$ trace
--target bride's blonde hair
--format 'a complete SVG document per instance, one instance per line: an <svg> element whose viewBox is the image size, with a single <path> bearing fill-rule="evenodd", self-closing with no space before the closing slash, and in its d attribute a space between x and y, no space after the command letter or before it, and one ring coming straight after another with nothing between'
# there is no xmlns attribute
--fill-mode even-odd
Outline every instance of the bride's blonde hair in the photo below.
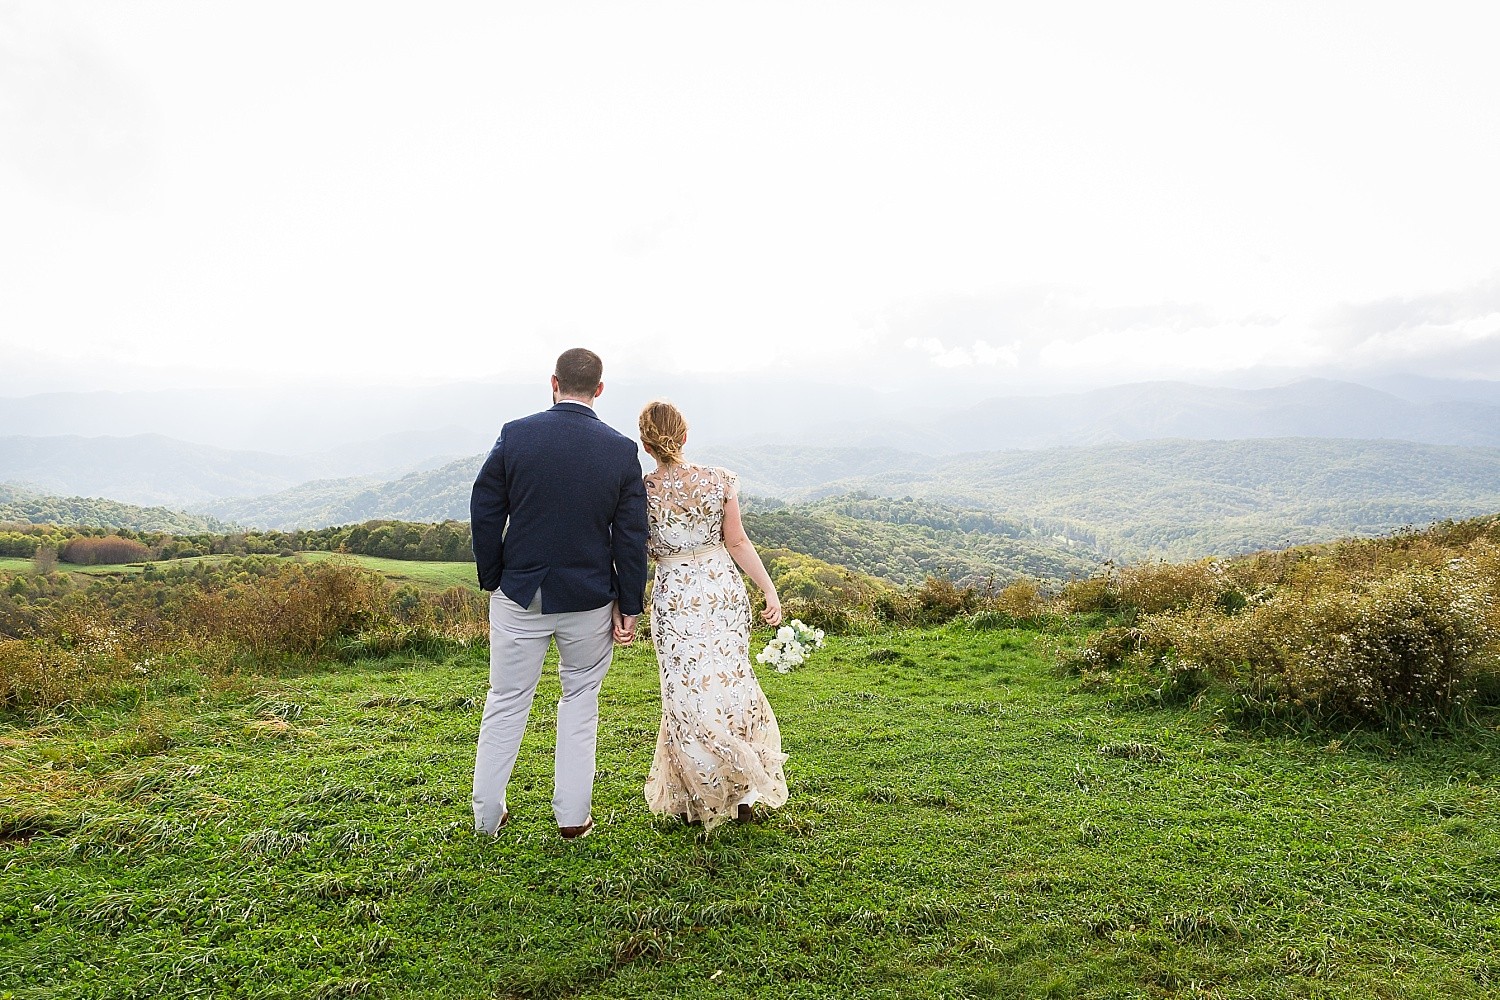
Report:
<svg viewBox="0 0 1500 1000"><path fill-rule="evenodd" d="M673 404L659 400L648 403L640 413L639 428L641 439L647 451L663 464L676 464L682 461L683 439L688 430L688 425L682 414Z"/></svg>

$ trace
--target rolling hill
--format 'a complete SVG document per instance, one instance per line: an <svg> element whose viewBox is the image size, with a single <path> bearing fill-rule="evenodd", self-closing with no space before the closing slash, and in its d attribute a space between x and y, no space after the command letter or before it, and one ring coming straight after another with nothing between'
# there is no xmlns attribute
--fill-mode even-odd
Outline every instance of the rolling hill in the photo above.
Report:
<svg viewBox="0 0 1500 1000"><path fill-rule="evenodd" d="M448 463L438 468L411 473L389 482L366 477L314 481L269 495L239 499L224 499L199 504L194 507L214 517L251 527L289 530L358 522L380 518L428 522L456 519L467 520L470 489L484 456L477 456Z"/></svg>
<svg viewBox="0 0 1500 1000"><path fill-rule="evenodd" d="M814 487L788 488L781 496L791 502L860 491L882 496L911 496L958 508L994 511L1030 520L1115 559L1186 558L1329 540L1345 535L1373 535L1450 518L1464 518L1500 511L1500 449L1449 447L1402 442L1291 438L1229 441L1157 441L957 456L932 467L842 478ZM764 466L762 475L775 477L775 467Z"/></svg>
<svg viewBox="0 0 1500 1000"><path fill-rule="evenodd" d="M1095 573L1103 560L1087 547L1015 519L945 507L925 501L854 496L765 511L748 510L744 517L746 529L760 548L783 548L810 555L826 562L900 584L913 584L933 575L977 586L991 580L998 587L1025 575L1054 582Z"/></svg>
<svg viewBox="0 0 1500 1000"><path fill-rule="evenodd" d="M227 532L230 526L212 517L179 512L160 507L141 507L104 499L48 496L0 483L0 523L47 524L174 533Z"/></svg>
<svg viewBox="0 0 1500 1000"><path fill-rule="evenodd" d="M926 500L954 511L980 511L1032 527L1042 537L1063 536L1066 550L1128 560L1159 557L1188 558L1331 539L1348 534L1379 534L1403 527L1500 511L1500 449L1425 445L1408 442L1285 438L1230 441L1148 441L1028 451L984 452L941 458L886 450L770 447L718 450L701 458L742 472L745 491L797 504L853 494ZM265 497L200 505L197 509L220 519L258 527L310 527L382 517L427 521L467 517L468 494L480 455L386 483L328 481Z"/></svg>

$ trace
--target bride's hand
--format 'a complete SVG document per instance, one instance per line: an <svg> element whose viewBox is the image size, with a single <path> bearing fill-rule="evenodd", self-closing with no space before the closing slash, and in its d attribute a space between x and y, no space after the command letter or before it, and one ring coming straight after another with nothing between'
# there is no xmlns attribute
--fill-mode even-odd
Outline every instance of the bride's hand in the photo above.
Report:
<svg viewBox="0 0 1500 1000"><path fill-rule="evenodd" d="M634 639L636 623L639 616L627 616L620 613L617 602L612 608L612 638L615 643L621 645L630 645Z"/></svg>
<svg viewBox="0 0 1500 1000"><path fill-rule="evenodd" d="M774 627L780 623L782 615L781 606L778 595L774 593L766 594L766 606L761 616L767 625Z"/></svg>

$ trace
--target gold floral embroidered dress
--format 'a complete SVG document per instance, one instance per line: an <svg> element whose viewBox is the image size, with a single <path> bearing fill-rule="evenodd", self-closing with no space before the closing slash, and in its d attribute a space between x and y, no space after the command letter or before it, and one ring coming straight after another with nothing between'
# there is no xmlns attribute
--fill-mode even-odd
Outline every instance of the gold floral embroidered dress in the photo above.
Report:
<svg viewBox="0 0 1500 1000"><path fill-rule="evenodd" d="M675 465L645 477L650 523L648 552L657 563L651 609L651 630L659 664L663 715L654 760L644 791L653 813L685 816L709 829L735 817L739 804L762 802L775 809L788 799L778 724L752 669L749 652L750 607L745 585L723 542L724 502L736 495L737 479L726 470L692 465Z"/></svg>

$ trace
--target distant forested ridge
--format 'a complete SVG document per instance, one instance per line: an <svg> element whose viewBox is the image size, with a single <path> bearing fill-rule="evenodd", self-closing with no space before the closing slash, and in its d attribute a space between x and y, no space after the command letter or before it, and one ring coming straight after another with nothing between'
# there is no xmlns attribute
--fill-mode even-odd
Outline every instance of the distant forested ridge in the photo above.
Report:
<svg viewBox="0 0 1500 1000"><path fill-rule="evenodd" d="M1102 559L1090 549L1061 536L1047 535L1044 527L984 512L959 510L923 501L858 495L767 511L749 510L744 516L747 531L758 546L787 549L813 556L820 560L900 584L914 584L931 575L976 585L990 579L1000 585L1024 576L1053 581L1088 576L1097 570Z"/></svg>
<svg viewBox="0 0 1500 1000"><path fill-rule="evenodd" d="M289 530L315 528L379 519L427 522L468 519L470 491L483 459L483 455L451 462L435 469L416 472L385 483L365 477L314 481L265 496L214 501L197 505L197 509L224 520L257 528Z"/></svg>
<svg viewBox="0 0 1500 1000"><path fill-rule="evenodd" d="M122 528L140 531L185 534L200 532L228 532L231 526L211 516L184 513L160 507L142 507L107 499L51 496L10 485L0 484L0 523L69 525L98 528Z"/></svg>
<svg viewBox="0 0 1500 1000"><path fill-rule="evenodd" d="M1295 438L1221 441L1174 440L962 455L914 467L789 487L779 495L790 503L859 492L880 496L924 499L950 508L988 511L1036 525L1117 561L1226 555L1356 535L1375 536L1406 527L1500 512L1500 448L1430 446L1408 442ZM760 483L789 480L816 461L819 449L766 449L724 454L722 464L753 463ZM782 478L776 466L779 455L792 472Z"/></svg>
<svg viewBox="0 0 1500 1000"><path fill-rule="evenodd" d="M756 521L757 543L789 547L888 579L908 580L920 573L950 573L961 579L1013 570L1049 579L1072 576L1097 560L1190 559L1366 535L1500 511L1500 449L1342 439L1280 438L1237 441L1147 441L1030 451L987 451L937 459L875 448L749 448L704 454L702 461L736 470L746 493L791 505L777 520ZM383 484L365 480L326 480L267 496L201 505L208 518L258 529L313 529L379 520L432 523L468 521L468 496L481 455ZM770 514L772 503L749 504L751 514ZM904 499L924 502L928 507L899 507ZM404 550L421 543L404 537Z"/></svg>

